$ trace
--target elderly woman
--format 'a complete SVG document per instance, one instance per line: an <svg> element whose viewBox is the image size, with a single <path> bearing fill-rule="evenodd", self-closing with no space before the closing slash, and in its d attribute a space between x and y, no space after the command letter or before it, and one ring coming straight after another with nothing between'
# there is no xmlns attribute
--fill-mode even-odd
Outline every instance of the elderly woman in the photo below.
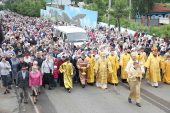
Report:
<svg viewBox="0 0 170 113"><path fill-rule="evenodd" d="M4 56L2 56L2 59L0 63L0 73L2 80L4 88L5 86L5 90L4 94L10 93L10 91L8 89L10 76L11 66L9 62L7 60L6 62L6 57Z"/></svg>
<svg viewBox="0 0 170 113"><path fill-rule="evenodd" d="M44 60L41 67L41 71L43 75L43 86L45 87L46 84L50 85L49 86L49 90L53 89L52 88L53 83L52 85L53 79L52 73L53 71L53 66L54 62L50 55L47 55L46 58L45 62Z"/></svg>
<svg viewBox="0 0 170 113"><path fill-rule="evenodd" d="M29 74L29 85L32 89L33 95L33 100L35 105L37 101L38 91L39 93L39 88L42 84L42 75L40 71L38 70L38 66L34 64L33 63L32 70Z"/></svg>

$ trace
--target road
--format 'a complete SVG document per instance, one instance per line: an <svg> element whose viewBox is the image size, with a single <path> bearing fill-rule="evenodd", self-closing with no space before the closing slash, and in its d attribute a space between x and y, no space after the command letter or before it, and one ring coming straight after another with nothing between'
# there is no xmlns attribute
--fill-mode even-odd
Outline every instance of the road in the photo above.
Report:
<svg viewBox="0 0 170 113"><path fill-rule="evenodd" d="M165 88L163 88L163 84L160 88L155 89L157 88L150 87L145 82L142 86L142 102L141 100L142 107L140 108L135 105L135 103L131 104L129 104L127 100L129 92L127 85L121 83L120 85L115 87L111 85L110 84L108 90L104 90L94 87L96 86L88 86L84 89L81 88L80 85L75 85L73 89L71 94L67 93L64 89L63 87L59 87L53 90L42 90L42 92L40 96L39 95L39 100L37 104L33 105L30 100L29 105L24 105L24 103L21 107L21 112L19 113L170 113L170 103L166 98L169 96L165 97L170 93L170 90L167 90L167 92L162 92L161 94L160 90L164 91L166 87L170 89L170 86L165 86ZM160 92L159 95L155 95L156 92ZM163 98L159 98L163 96L161 95L165 96ZM152 89L153 90L148 90L148 89ZM146 89L145 87L147 87L147 91Z"/></svg>

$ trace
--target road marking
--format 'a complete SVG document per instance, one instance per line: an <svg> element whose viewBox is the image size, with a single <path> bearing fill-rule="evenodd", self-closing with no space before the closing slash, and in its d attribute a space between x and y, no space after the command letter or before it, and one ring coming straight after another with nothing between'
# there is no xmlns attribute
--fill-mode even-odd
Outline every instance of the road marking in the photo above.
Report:
<svg viewBox="0 0 170 113"><path fill-rule="evenodd" d="M30 95L30 94L29 92L29 97L32 103L32 104L34 107L36 113L40 113L37 106L34 104L33 100Z"/></svg>

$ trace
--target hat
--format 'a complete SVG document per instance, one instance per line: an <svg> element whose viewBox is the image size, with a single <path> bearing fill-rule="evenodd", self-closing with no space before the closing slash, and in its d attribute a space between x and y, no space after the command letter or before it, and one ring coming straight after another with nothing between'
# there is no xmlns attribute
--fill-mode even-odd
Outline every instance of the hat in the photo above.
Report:
<svg viewBox="0 0 170 113"><path fill-rule="evenodd" d="M137 53L136 52L132 52L131 55L132 56L137 56Z"/></svg>
<svg viewBox="0 0 170 113"><path fill-rule="evenodd" d="M103 57L107 55L103 52L102 52L99 54Z"/></svg>

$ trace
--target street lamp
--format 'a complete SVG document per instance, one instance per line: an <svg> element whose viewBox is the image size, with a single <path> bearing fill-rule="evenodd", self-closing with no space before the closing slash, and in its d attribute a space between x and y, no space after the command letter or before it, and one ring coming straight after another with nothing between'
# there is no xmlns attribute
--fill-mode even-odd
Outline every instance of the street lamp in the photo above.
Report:
<svg viewBox="0 0 170 113"><path fill-rule="evenodd" d="M112 0L109 0L108 11L108 23L110 26L110 12L111 8Z"/></svg>
<svg viewBox="0 0 170 113"><path fill-rule="evenodd" d="M132 0L129 0L129 5L130 9L129 16L129 21L131 18L131 14L132 4Z"/></svg>

